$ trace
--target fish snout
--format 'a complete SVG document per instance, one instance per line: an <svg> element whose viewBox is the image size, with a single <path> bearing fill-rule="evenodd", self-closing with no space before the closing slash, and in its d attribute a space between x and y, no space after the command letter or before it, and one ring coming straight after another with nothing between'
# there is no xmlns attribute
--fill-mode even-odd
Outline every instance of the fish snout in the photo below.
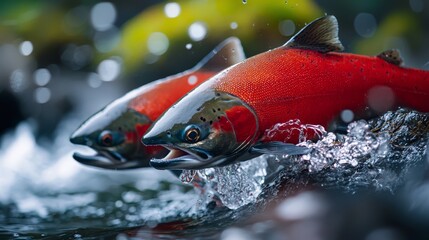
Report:
<svg viewBox="0 0 429 240"><path fill-rule="evenodd" d="M80 134L77 130L76 132L73 133L69 139L71 143L79 145L88 145L88 141L89 141L88 137L85 135Z"/></svg>
<svg viewBox="0 0 429 240"><path fill-rule="evenodd" d="M168 144L168 142L165 136L162 136L162 134L152 134L152 132L149 132L143 136L141 140L142 143L147 146L158 145L164 144Z"/></svg>

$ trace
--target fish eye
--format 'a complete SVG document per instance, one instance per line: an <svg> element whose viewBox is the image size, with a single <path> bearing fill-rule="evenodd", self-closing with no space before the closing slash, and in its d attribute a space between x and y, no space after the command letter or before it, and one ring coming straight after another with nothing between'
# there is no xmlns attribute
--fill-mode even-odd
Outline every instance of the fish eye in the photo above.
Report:
<svg viewBox="0 0 429 240"><path fill-rule="evenodd" d="M113 142L113 136L111 132L109 131L104 131L100 133L99 138L99 143L102 145L107 147L112 146Z"/></svg>
<svg viewBox="0 0 429 240"><path fill-rule="evenodd" d="M201 136L201 135L199 127L193 125L186 127L184 134L184 139L189 143L195 143L199 141Z"/></svg>
<svg viewBox="0 0 429 240"><path fill-rule="evenodd" d="M98 141L100 145L106 147L110 147L122 143L124 139L117 134L114 133L110 131L106 130L107 131L103 131L100 133Z"/></svg>

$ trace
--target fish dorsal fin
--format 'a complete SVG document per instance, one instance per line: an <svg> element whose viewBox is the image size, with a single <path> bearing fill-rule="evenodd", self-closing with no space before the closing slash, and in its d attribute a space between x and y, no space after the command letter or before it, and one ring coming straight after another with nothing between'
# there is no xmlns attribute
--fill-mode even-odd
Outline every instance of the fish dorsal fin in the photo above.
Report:
<svg viewBox="0 0 429 240"><path fill-rule="evenodd" d="M315 50L324 53L335 51L340 51L344 50L344 48L338 37L338 23L336 17L331 15L329 15L317 19L312 22L306 26L302 29L286 43L283 47Z"/></svg>
<svg viewBox="0 0 429 240"><path fill-rule="evenodd" d="M203 69L211 71L219 71L231 66L244 60L245 60L245 55L241 43L239 39L235 37L231 37L226 39L218 45L202 60L194 67L197 69Z"/></svg>
<svg viewBox="0 0 429 240"><path fill-rule="evenodd" d="M399 66L402 65L403 61L403 60L399 51L400 50L395 49L392 49L384 51L378 55L376 56L378 57L389 63Z"/></svg>

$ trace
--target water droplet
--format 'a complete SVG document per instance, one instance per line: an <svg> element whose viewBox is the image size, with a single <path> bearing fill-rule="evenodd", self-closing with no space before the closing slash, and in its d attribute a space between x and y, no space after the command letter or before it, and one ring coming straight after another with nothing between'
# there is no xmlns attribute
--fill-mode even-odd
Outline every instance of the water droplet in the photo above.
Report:
<svg viewBox="0 0 429 240"><path fill-rule="evenodd" d="M231 22L230 24L230 28L233 29L237 29L238 27L238 26L237 22Z"/></svg>
<svg viewBox="0 0 429 240"><path fill-rule="evenodd" d="M242 0L243 5L244 4L247 4L247 0Z"/></svg>
<svg viewBox="0 0 429 240"><path fill-rule="evenodd" d="M187 43L185 46L186 49L190 50L192 48L192 44L191 43Z"/></svg>

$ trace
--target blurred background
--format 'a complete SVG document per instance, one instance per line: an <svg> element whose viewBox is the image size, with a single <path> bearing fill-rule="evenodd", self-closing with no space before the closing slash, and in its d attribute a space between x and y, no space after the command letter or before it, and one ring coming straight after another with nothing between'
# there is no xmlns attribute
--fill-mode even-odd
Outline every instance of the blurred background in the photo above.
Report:
<svg viewBox="0 0 429 240"><path fill-rule="evenodd" d="M195 202L196 195L189 196L190 188L182 185L166 172L151 170L138 170L127 172L116 172L93 169L77 164L71 157L75 147L67 140L71 133L86 119L111 101L144 84L189 69L195 65L226 37L236 36L241 39L247 57L281 46L307 23L326 14L336 15L340 26L340 37L347 52L376 55L387 49L396 48L400 50L407 66L429 70L429 2L425 0L347 0L339 1L317 0L186 0L170 1L156 0L88 1L54 0L6 0L0 2L0 110L0 236L19 237L26 233L35 238L43 238L47 232L70 239L80 239L87 228L92 227L91 236L98 236L110 226L121 227L148 225L161 213L165 216L177 216L177 211L186 212ZM415 226L425 229L424 221L412 222L409 211L403 216L404 205L394 217L388 212L397 208L397 201L384 206L385 199L375 200L364 195L361 208L350 210L349 206L358 204L360 199L336 203L336 194L323 198L329 200L330 211L319 223L330 224L331 215L337 213L333 227L341 232L339 239L352 233L342 229L365 223L375 215L379 216L376 225L384 221L403 226L412 234ZM247 236L243 229L233 229L220 236L225 239ZM293 217L286 231L305 233L308 225L295 224ZM297 202L317 201L319 195L310 192ZM419 198L423 203L429 194L426 184ZM370 239L389 236L388 230L379 236L377 231ZM205 228L196 237L207 234ZM251 231L257 232L259 228L251 227ZM260 232L271 232L270 227ZM349 219L349 224L339 224ZM123 234L115 239L125 239ZM81 229L78 233L69 229Z"/></svg>
<svg viewBox="0 0 429 240"><path fill-rule="evenodd" d="M340 25L340 36L348 52L373 55L390 48L400 48L407 66L428 68L429 52L427 45L429 38L429 2L422 0L340 1L335 2L323 0L290 0L250 1L230 0L216 1L212 0L162 1L158 0L105 2L93 1L29 1L22 0L0 2L0 100L3 110L0 127L0 134L14 127L21 121L31 121L37 139L43 138L50 139L59 122L67 116L83 120L109 102L136 87L149 82L187 69L193 66L217 44L229 36L238 36L242 41L246 54L250 56L280 46L307 23L325 14L333 14L338 18Z"/></svg>

